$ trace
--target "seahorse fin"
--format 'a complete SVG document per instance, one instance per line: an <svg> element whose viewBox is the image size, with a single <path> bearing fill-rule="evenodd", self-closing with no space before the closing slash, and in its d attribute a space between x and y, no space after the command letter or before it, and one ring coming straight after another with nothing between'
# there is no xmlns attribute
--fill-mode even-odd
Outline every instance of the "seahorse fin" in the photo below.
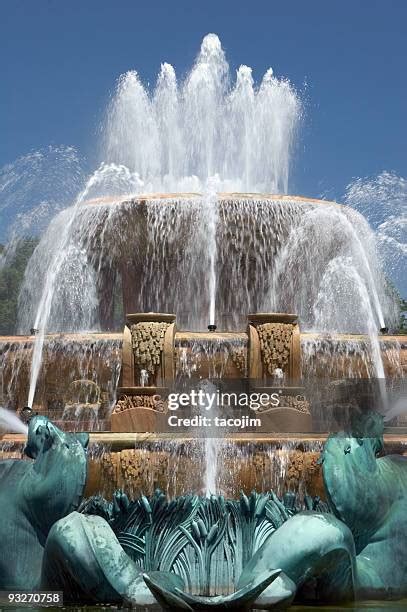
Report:
<svg viewBox="0 0 407 612"><path fill-rule="evenodd" d="M202 611L210 609L213 610L232 610L236 612L240 610L247 610L248 606L256 600L259 596L281 573L280 568L256 577L236 592L227 596L218 596L210 597L196 596L186 593L176 585L172 574L170 580L168 574L163 574L159 572L154 572L150 574L144 574L143 577L146 583L159 603L167 610L179 610Z"/></svg>

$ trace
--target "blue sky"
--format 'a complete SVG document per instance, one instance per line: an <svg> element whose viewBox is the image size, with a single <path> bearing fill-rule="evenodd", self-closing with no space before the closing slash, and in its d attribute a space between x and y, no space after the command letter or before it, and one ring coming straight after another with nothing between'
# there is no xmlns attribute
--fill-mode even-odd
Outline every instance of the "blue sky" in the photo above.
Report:
<svg viewBox="0 0 407 612"><path fill-rule="evenodd" d="M147 2L120 0L3 0L0 4L0 51L1 73L0 100L0 166L31 150L52 144L74 145L92 161L95 151L96 134L105 105L120 73L135 67L146 82L153 82L163 60L172 63L180 76L186 73L197 53L202 37L210 31L220 36L232 69L243 63L251 65L258 80L270 65L278 76L285 75L301 90L306 82L306 114L289 191L315 196L340 197L351 177L375 174L385 169L405 175L407 131L406 113L407 101L406 50L407 1L403 0L334 0L235 1L159 0Z"/></svg>

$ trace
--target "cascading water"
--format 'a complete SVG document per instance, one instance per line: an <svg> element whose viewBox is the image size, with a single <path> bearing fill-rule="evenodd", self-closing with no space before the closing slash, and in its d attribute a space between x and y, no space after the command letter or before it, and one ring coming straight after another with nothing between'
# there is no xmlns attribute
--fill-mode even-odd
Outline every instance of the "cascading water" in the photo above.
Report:
<svg viewBox="0 0 407 612"><path fill-rule="evenodd" d="M17 406L14 402L13 394L15 393L22 371L29 369L32 355L31 346L29 342L20 343L7 341L0 343L1 391L1 403L8 407L16 408Z"/></svg>
<svg viewBox="0 0 407 612"><path fill-rule="evenodd" d="M370 349L373 365L373 374L378 380L384 410L387 405L384 367L377 332L385 326L382 303L387 304L388 310L392 309L392 302L385 293L385 283L375 253L374 236L364 219L353 210L328 205L324 207L316 207L303 216L300 224L294 224L287 241L278 254L271 285L271 300L275 310L299 312L305 329L328 333L335 332L368 334L370 341Z"/></svg>
<svg viewBox="0 0 407 612"><path fill-rule="evenodd" d="M115 326L114 315L122 287L125 312L145 311L176 312L179 324L183 329L204 330L208 323L208 313L216 298L217 321L224 330L244 329L248 312L278 310L298 312L303 328L329 331L366 333L365 309L359 308L359 293L356 285L352 288L344 278L329 284L329 264L336 258L347 257L348 265L356 270L367 290L377 330L393 318L392 304L381 288L382 276L373 250L362 218L357 213L350 223L343 209L278 196L270 199L242 196L218 196L212 208L203 206L204 197L173 197L169 198L133 199L112 203L104 201L79 206L74 219L68 248L54 288L48 326L50 331L108 330ZM24 332L31 327L38 300L38 284L32 279L43 277L52 257L64 219L62 214L51 226L30 260L20 298L20 331ZM322 321L318 313L317 301L323 300L324 293L337 296L335 319ZM208 229L208 209L212 219L217 218L216 233ZM212 271L212 283L208 283L208 271ZM209 252L207 246L209 238L212 246Z"/></svg>
<svg viewBox="0 0 407 612"><path fill-rule="evenodd" d="M332 379L373 378L376 374L375 364L373 360L369 337L353 335L347 336L339 336L330 334L308 333L301 336L302 373L305 379L323 378ZM400 346L392 342L390 346L385 346L385 343L381 342L381 352L386 356L386 361L390 362L394 377L402 377L402 367L400 361Z"/></svg>
<svg viewBox="0 0 407 612"><path fill-rule="evenodd" d="M43 363L38 383L38 391L37 402L51 419L66 420L72 425L72 421L77 421L78 427L85 422L88 430L99 430L109 416L116 399L116 391L120 374L122 354L122 339L120 335L103 335L89 333L83 334L45 336L43 348ZM33 339L27 339L21 343L16 338L14 342L0 342L0 364L1 368L0 385L0 403L9 409L16 411L25 403L29 387L30 369L33 351Z"/></svg>
<svg viewBox="0 0 407 612"><path fill-rule="evenodd" d="M325 206L316 206L294 221L287 240L279 252L274 266L270 298L272 306L276 311L285 311L289 308L301 314L303 324L309 329L318 329L318 331L357 332L361 333L365 331L366 308L359 309L359 299L360 287L365 287L368 293L369 309L376 322L376 333L384 324L384 317L381 302L385 301L384 291L379 297L380 288L384 283L374 249L374 236L364 219L353 210L329 204ZM317 303L331 299L333 294L336 312L331 309L327 314ZM353 285L349 283L349 275L354 276L359 274L359 279ZM334 269L340 269L340 274L334 275Z"/></svg>
<svg viewBox="0 0 407 612"><path fill-rule="evenodd" d="M385 375L377 331L377 321L374 316L369 294L363 279L355 268L350 258L338 257L329 262L322 280L320 292L314 306L316 328L326 330L328 320L331 326L333 321L337 320L337 302L345 297L342 295L344 287L347 295L354 296L359 306L359 310L365 322L366 328L370 341L372 359L374 366L374 375L381 383L382 400L385 400L385 391L383 387ZM335 292L334 287L341 287L339 295ZM384 326L383 319L379 319L380 325ZM379 310L379 317L383 315Z"/></svg>

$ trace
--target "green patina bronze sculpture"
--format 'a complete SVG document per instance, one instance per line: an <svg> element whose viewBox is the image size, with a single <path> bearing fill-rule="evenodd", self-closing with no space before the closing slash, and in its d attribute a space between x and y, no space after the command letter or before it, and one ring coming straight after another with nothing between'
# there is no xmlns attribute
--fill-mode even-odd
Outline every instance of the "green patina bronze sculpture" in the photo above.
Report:
<svg viewBox="0 0 407 612"><path fill-rule="evenodd" d="M2 478L0 490L1 500L8 498L8 529L18 535L17 546L31 562L44 549L41 581L28 562L23 566L9 562L1 571L2 586L22 584L24 571L28 572L33 585L41 583L42 588L63 590L67 601L85 603L123 603L149 608L159 605L166 610L237 610L285 608L294 600L339 602L362 598L390 599L407 596L406 512L407 494L407 462L400 456L378 457L383 447L381 416L369 413L354 422L351 433L334 434L327 441L322 456L324 481L329 505L307 496L301 504L292 492L279 499L272 493L242 495L239 501L213 496L209 500L192 494L169 500L159 490L150 498L143 496L131 502L122 490L116 493L111 503L98 496L84 501L77 511L69 513L78 504L82 491L86 461L82 446L75 437L64 434L42 417L31 420L27 449L35 462L6 462L0 469L14 477ZM51 481L55 492L45 501L35 487L23 483L37 482L29 471L44 475L42 492ZM25 539L26 519L29 515L30 539Z"/></svg>
<svg viewBox="0 0 407 612"><path fill-rule="evenodd" d="M61 431L44 416L34 416L29 423L28 439L25 453L33 461L21 460L6 460L0 462L0 503L1 511L0 534L1 543L0 554L0 589L15 590L22 589L26 590L40 588L41 566L44 548L51 527L60 519L75 510L81 502L86 479L87 469L86 449L88 442L88 434L75 435Z"/></svg>
<svg viewBox="0 0 407 612"><path fill-rule="evenodd" d="M352 428L352 435L341 433L330 437L325 446L322 458L325 489L330 506L335 515L350 528L354 539L356 552L356 563L354 580L357 599L395 599L407 596L407 458L400 455L379 456L383 450L383 418L375 413L367 413L355 421Z"/></svg>
<svg viewBox="0 0 407 612"><path fill-rule="evenodd" d="M295 594L295 585L276 568L261 573L257 571L241 580L242 570L273 533L300 510L295 495L287 494L282 501L273 494L252 494L248 497L243 494L238 502L214 496L209 499L193 495L181 496L169 502L161 491L156 491L153 497L129 501L124 493L118 491L110 505L102 498L92 498L84 503L80 510L59 521L51 531L47 542L43 570L43 584L50 589L63 588L66 598L74 601L80 592L80 600L96 603L124 601L141 606L156 605L157 599L165 609L202 609L206 607L238 610L248 609L271 583L275 584L273 594L274 600L290 602ZM323 503L306 497L307 508L323 509ZM89 587L96 584L103 585L97 590Z"/></svg>

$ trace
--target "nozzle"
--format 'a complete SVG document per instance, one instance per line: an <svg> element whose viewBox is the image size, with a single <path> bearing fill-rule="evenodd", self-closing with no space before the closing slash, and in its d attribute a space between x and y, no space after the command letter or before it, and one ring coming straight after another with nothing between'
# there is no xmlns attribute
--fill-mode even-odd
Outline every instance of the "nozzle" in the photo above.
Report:
<svg viewBox="0 0 407 612"><path fill-rule="evenodd" d="M27 423L31 420L32 417L36 414L30 406L25 406L21 411L20 415L23 421Z"/></svg>
<svg viewBox="0 0 407 612"><path fill-rule="evenodd" d="M30 334L33 335L37 335L39 331L38 329L33 327L33 328L30 329Z"/></svg>
<svg viewBox="0 0 407 612"><path fill-rule="evenodd" d="M214 324L209 324L208 326L208 330L211 332L215 332L217 328L218 327Z"/></svg>
<svg viewBox="0 0 407 612"><path fill-rule="evenodd" d="M380 327L380 332L383 334L387 334L389 330L388 331L388 327L382 327L381 329Z"/></svg>

